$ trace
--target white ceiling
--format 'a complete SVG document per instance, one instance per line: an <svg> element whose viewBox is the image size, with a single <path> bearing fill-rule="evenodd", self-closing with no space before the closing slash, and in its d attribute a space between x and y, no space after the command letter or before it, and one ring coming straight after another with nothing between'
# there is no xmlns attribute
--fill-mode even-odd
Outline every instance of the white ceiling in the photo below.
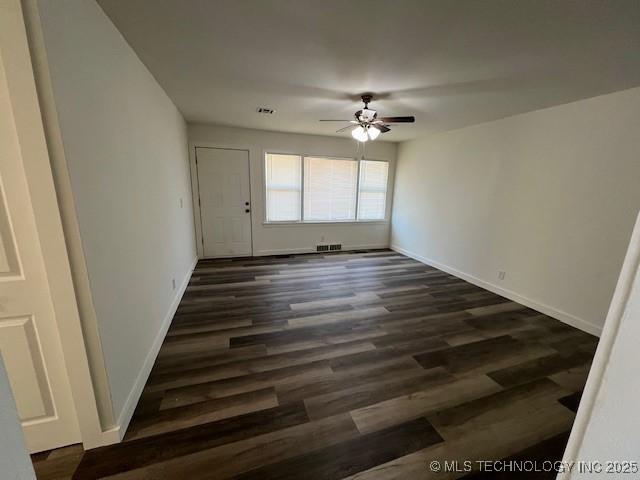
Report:
<svg viewBox="0 0 640 480"><path fill-rule="evenodd" d="M640 0L632 0L268 0L98 0L100 4L188 120L272 130L333 135L339 124L318 123L321 118L350 119L359 107L358 94L371 91L379 96L370 106L386 116L415 114L416 124L397 126L383 138L398 141L429 133L448 130L640 85ZM263 116L256 113L258 105L276 109L274 116Z"/></svg>

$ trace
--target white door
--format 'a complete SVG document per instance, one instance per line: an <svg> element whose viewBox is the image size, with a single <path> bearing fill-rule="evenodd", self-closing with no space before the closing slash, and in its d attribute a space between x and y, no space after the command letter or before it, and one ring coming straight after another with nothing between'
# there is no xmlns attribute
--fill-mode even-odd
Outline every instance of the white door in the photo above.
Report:
<svg viewBox="0 0 640 480"><path fill-rule="evenodd" d="M196 152L196 162L198 182L202 239L204 257L227 257L251 255L251 210L249 168L249 151L241 150L197 147Z"/></svg>
<svg viewBox="0 0 640 480"><path fill-rule="evenodd" d="M80 434L65 363L41 247L42 243L48 240L39 236L31 200L36 192L30 191L25 171L26 159L16 124L16 111L9 95L5 59L0 55L0 352L3 356L28 448L32 452L80 442ZM14 84L12 94L17 90Z"/></svg>

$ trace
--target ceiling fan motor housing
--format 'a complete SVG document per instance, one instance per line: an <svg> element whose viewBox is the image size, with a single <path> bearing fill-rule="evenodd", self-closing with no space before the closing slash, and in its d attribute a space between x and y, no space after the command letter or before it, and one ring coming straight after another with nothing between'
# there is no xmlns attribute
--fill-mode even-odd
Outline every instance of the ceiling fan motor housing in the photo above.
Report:
<svg viewBox="0 0 640 480"><path fill-rule="evenodd" d="M365 105L365 109L367 108L369 103L372 101L373 97L371 94L363 94L361 97L362 100Z"/></svg>

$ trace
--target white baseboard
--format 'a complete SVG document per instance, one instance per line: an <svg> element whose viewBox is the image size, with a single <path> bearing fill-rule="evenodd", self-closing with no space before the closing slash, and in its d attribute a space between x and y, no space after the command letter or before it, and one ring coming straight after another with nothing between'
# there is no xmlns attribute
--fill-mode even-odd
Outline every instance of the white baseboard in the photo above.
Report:
<svg viewBox="0 0 640 480"><path fill-rule="evenodd" d="M199 258L195 257L185 277L180 285L172 302L162 322L161 326L145 359L144 363L128 396L122 409L117 421L117 427L119 438L121 441L125 434L138 402L160 349L163 343L175 313L179 305Z"/></svg>
<svg viewBox="0 0 640 480"><path fill-rule="evenodd" d="M307 247L301 247L303 248L279 249L275 249L261 250L254 252L254 256L261 256L280 255L297 254L310 253L315 252L315 248Z"/></svg>
<svg viewBox="0 0 640 480"><path fill-rule="evenodd" d="M519 303L588 333L599 337L602 332L602 328L590 322L566 312L527 297L511 290L506 289L461 271L449 266L407 250L396 245L391 245L391 249L406 256L455 276L475 285Z"/></svg>
<svg viewBox="0 0 640 480"><path fill-rule="evenodd" d="M317 253L314 245L313 247L292 248L286 249L279 249L261 250L254 253L255 256L284 255L310 253ZM343 245L341 251L346 251L370 249L385 249L390 248L388 244L372 244L368 245ZM321 253L327 253L326 251Z"/></svg>

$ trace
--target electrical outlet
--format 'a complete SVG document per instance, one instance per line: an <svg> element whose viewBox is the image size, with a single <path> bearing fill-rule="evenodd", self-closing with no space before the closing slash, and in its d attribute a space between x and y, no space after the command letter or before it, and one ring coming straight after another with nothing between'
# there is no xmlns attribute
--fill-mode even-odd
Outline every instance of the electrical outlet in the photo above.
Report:
<svg viewBox="0 0 640 480"><path fill-rule="evenodd" d="M172 289L174 290L176 289L176 285L175 278L172 278Z"/></svg>
<svg viewBox="0 0 640 480"><path fill-rule="evenodd" d="M498 279L500 280L504 280L506 275L506 272L504 271L498 271Z"/></svg>

